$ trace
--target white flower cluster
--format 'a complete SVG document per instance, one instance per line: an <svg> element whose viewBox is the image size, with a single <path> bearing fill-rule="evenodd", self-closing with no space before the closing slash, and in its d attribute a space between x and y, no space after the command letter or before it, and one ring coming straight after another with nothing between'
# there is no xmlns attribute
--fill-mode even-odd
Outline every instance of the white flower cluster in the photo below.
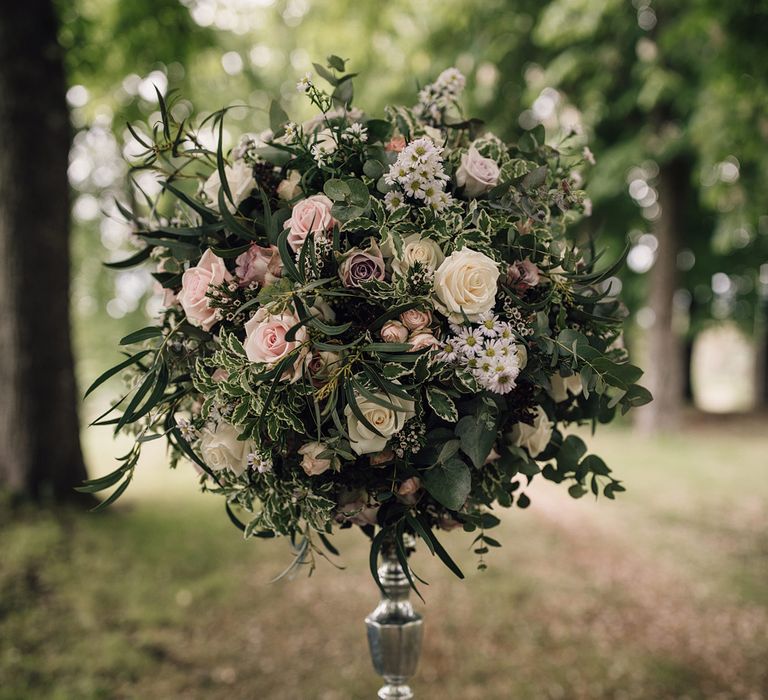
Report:
<svg viewBox="0 0 768 700"><path fill-rule="evenodd" d="M457 102L464 89L466 81L462 73L456 68L448 68L439 75L435 82L427 85L419 92L417 105L415 111L419 116L431 118L436 123L441 123L444 109Z"/></svg>
<svg viewBox="0 0 768 700"><path fill-rule="evenodd" d="M476 378L482 387L495 393L506 394L515 388L517 378L521 369L521 360L518 347L515 342L513 330L510 324L499 320L497 316L489 312L481 316L479 325L469 326L451 325L455 335L445 341L436 359L468 368Z"/></svg>
<svg viewBox="0 0 768 700"><path fill-rule="evenodd" d="M392 191L385 196L385 204L391 212L406 203L406 197L418 202L422 202L438 212L448 207L452 202L451 196L444 191L445 183L449 179L443 168L442 151L429 137L422 137L413 141L403 149L385 177L385 183L402 188L402 192Z"/></svg>
<svg viewBox="0 0 768 700"><path fill-rule="evenodd" d="M313 87L312 78L312 74L308 72L296 83L296 88L299 93L307 93Z"/></svg>
<svg viewBox="0 0 768 700"><path fill-rule="evenodd" d="M273 462L271 456L265 453L249 453L247 456L247 462L248 466L254 469L259 473L271 472L273 468Z"/></svg>
<svg viewBox="0 0 768 700"><path fill-rule="evenodd" d="M357 122L352 124L343 131L341 135L342 140L349 142L365 142L367 139L367 129L360 123Z"/></svg>

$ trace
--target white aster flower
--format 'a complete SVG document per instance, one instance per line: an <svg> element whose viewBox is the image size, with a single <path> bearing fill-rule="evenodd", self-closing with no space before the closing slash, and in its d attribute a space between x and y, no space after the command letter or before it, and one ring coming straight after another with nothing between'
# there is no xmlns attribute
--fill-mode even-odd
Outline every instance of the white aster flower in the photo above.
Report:
<svg viewBox="0 0 768 700"><path fill-rule="evenodd" d="M459 356L459 351L455 342L449 339L442 346L435 358L439 361L449 363L455 363Z"/></svg>
<svg viewBox="0 0 768 700"><path fill-rule="evenodd" d="M475 355L483 348L483 339L479 329L466 327L461 330L456 339L459 351L466 355Z"/></svg>
<svg viewBox="0 0 768 700"><path fill-rule="evenodd" d="M480 330L483 335L492 338L498 336L498 332L497 328L498 324L498 317L492 311L488 311L481 314L478 319L480 326Z"/></svg>
<svg viewBox="0 0 768 700"><path fill-rule="evenodd" d="M393 212L397 209L405 204L404 197L400 192L394 190L387 193L384 198L385 205L387 209L391 212Z"/></svg>
<svg viewBox="0 0 768 700"><path fill-rule="evenodd" d="M486 388L495 393L502 394L502 395L510 392L516 386L515 381L516 375L507 370L496 372L491 375Z"/></svg>

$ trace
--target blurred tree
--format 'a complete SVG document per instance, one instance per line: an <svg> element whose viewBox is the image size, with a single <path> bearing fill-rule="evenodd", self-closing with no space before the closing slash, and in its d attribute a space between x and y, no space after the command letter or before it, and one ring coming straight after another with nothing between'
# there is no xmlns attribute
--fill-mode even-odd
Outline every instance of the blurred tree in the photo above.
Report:
<svg viewBox="0 0 768 700"><path fill-rule="evenodd" d="M646 382L656 400L637 414L648 429L673 428L676 422L686 386L680 307L687 307L694 328L707 318L733 316L751 325L754 318L759 260L765 259L767 238L759 233L758 219L763 213L766 164L765 133L757 129L768 105L768 80L757 67L765 64L766 2L720 4L712 0L683 4L668 0L592 3L585 0L552 0L541 15L535 33L547 66L540 82L561 88L576 104L585 106L585 123L593 130L595 147L602 160L595 170L594 192L596 219L605 228L623 233L628 225L651 226L653 255L645 284L649 320ZM637 207L628 206L630 194ZM737 299L746 292L750 301Z"/></svg>
<svg viewBox="0 0 768 700"><path fill-rule="evenodd" d="M24 3L8 3L0 14L0 153L0 387L0 488L37 499L73 500L77 495L72 488L86 476L80 447L69 323L69 193L67 171L70 134L62 54L57 42L57 21L51 0L29 0Z"/></svg>

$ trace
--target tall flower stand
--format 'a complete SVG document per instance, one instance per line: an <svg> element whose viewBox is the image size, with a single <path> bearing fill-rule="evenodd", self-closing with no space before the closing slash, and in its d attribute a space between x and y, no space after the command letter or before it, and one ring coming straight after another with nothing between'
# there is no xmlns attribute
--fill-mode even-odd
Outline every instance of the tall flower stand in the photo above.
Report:
<svg viewBox="0 0 768 700"><path fill-rule="evenodd" d="M370 652L374 668L386 683L377 693L380 700L406 700L415 696L406 682L415 673L420 654L423 632L423 617L414 611L410 598L409 583L392 546L382 549L382 564L378 570L381 583L385 592L375 610L365 618Z"/></svg>

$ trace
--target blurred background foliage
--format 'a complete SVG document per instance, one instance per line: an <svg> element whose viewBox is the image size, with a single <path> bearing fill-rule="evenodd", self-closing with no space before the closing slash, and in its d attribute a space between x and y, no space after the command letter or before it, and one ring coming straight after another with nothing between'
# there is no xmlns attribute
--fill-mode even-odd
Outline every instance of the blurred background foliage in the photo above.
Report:
<svg viewBox="0 0 768 700"><path fill-rule="evenodd" d="M138 317L155 311L151 279L147 272L127 271L115 275L100 268L100 259L120 258L131 233L115 214L113 198L129 196L122 157L132 152L125 121L151 124L158 118L154 86L165 92L178 91L177 115L204 114L225 104L248 106L230 113L227 136L267 128L266 107L271 94L278 94L293 120L308 117L308 107L294 91L295 80L331 52L341 53L358 73L356 103L375 113L391 101L412 102L417 87L451 64L467 73L466 113L483 118L491 130L508 139L543 122L553 144L574 129L597 157L596 165L586 174L594 214L578 234L585 239L595 234L611 256L619 254L627 237L631 243L627 269L611 283L622 288L631 313L627 339L651 371L648 382L659 397L656 423L673 425L682 404L693 399L693 378L723 357L741 356L730 396L699 386L699 405L720 411L748 409L766 400L765 303L768 286L768 214L765 194L768 165L768 79L763 69L768 52L762 40L768 21L768 3L675 2L671 0L552 0L548 2L496 0L396 0L378 4L336 0L75 0L60 3L61 43L65 47L71 86L68 95L76 132L69 175L73 187L76 261L74 302L81 373L90 376L113 356L111 339L142 322ZM711 338L711 329L729 329L704 347L698 373L691 364L696 337ZM655 378L652 371L663 360L667 372ZM154 184L139 176L140 186L151 190Z"/></svg>

